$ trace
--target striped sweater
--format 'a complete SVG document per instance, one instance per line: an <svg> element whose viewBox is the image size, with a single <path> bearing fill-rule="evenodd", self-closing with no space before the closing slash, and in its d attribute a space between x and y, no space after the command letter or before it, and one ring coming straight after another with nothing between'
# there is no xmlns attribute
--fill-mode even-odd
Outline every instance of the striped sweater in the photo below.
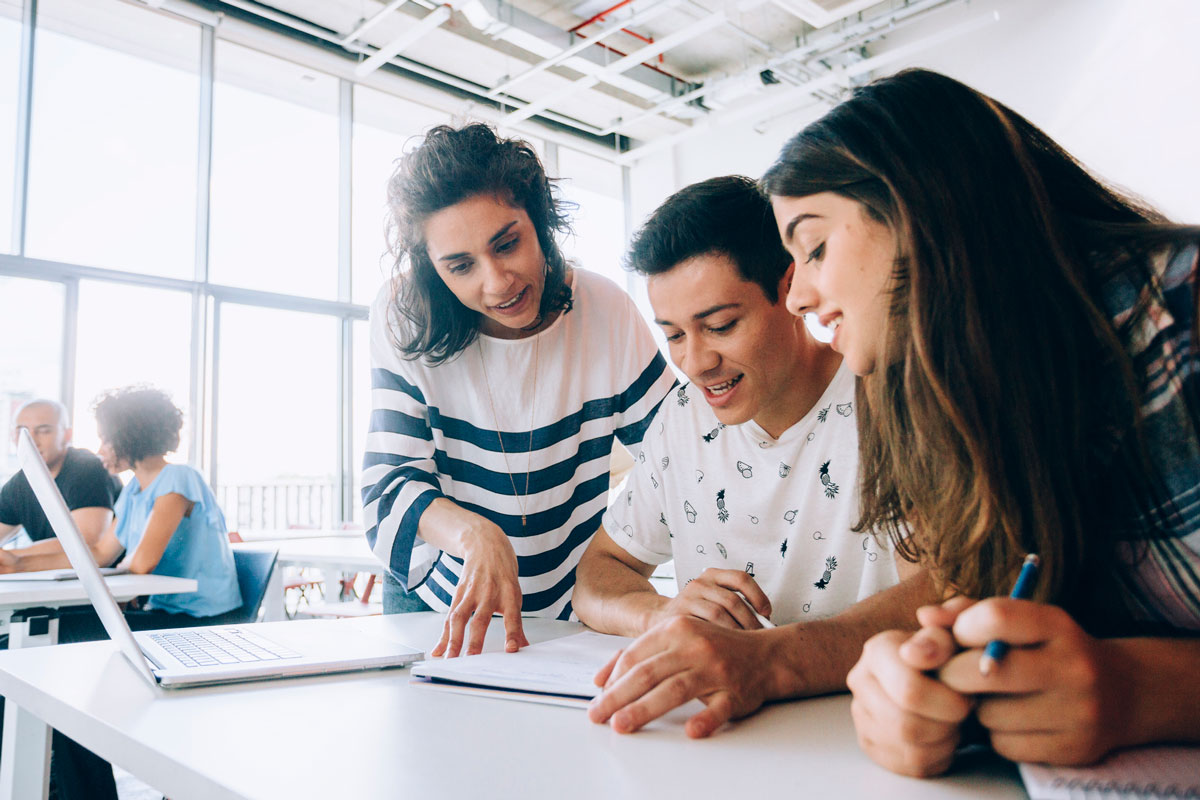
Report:
<svg viewBox="0 0 1200 800"><path fill-rule="evenodd" d="M370 329L373 408L365 450L362 497L368 544L400 583L436 610L449 609L463 561L422 541L417 532L420 515L434 498L445 497L495 523L508 534L517 558L524 614L569 619L576 567L605 510L613 436L629 447L638 445L660 401L674 384L673 376L632 300L607 279L577 268L572 277L574 307L535 336L513 341L481 336L455 358L438 365L401 358L387 327L396 323L386 286L372 306Z"/></svg>

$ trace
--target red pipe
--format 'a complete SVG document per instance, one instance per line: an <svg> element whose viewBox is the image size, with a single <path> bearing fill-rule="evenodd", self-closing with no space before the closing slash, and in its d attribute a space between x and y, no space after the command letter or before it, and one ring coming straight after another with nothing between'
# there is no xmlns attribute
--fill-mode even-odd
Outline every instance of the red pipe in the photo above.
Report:
<svg viewBox="0 0 1200 800"><path fill-rule="evenodd" d="M574 33L580 29L602 19L608 14L634 1L632 0L623 0L610 7L605 9L587 20L568 30L570 33Z"/></svg>
<svg viewBox="0 0 1200 800"><path fill-rule="evenodd" d="M678 80L682 79L658 67L651 63L643 62L642 65L650 69ZM601 42L596 42L596 46L601 47L621 57L625 57L629 54ZM582 34L575 34L581 36L582 38ZM661 54L659 58L661 62Z"/></svg>
<svg viewBox="0 0 1200 800"><path fill-rule="evenodd" d="M578 32L579 30L605 18L605 16L622 7L626 6L635 0L623 0L607 8L585 21L569 29L568 33L573 33L583 38L588 38ZM621 31L635 38L648 44L653 44L654 40L652 37L647 37L623 27ZM623 57L627 54L597 41L597 45ZM649 63L642 63L647 67L670 77L677 77ZM659 64L664 63L663 54L660 53L657 58Z"/></svg>

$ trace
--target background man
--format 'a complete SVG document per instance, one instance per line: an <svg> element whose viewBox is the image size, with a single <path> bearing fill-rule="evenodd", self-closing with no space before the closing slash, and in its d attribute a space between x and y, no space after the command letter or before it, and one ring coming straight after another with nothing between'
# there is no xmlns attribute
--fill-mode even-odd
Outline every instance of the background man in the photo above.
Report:
<svg viewBox="0 0 1200 800"><path fill-rule="evenodd" d="M15 440L22 428L29 431L38 450L55 480L82 535L91 545L96 542L112 520L114 502L121 489L120 481L106 471L98 457L85 450L70 447L72 432L65 407L55 400L37 399L25 404L17 413L13 435ZM0 541L6 540L22 525L33 545L0 554L0 572L37 570L44 555L62 554L61 547L23 472L17 472L0 490Z"/></svg>

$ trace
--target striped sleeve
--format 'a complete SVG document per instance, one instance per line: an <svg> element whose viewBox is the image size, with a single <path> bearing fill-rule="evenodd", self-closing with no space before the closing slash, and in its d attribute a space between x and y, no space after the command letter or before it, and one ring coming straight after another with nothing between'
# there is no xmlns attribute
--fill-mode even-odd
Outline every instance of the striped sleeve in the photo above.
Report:
<svg viewBox="0 0 1200 800"><path fill-rule="evenodd" d="M640 444L663 399L677 383L643 318L629 298L625 296L626 308L629 319L627 330L634 331L628 344L629 370L636 377L618 397L616 409L618 416L614 433L623 444L633 450Z"/></svg>
<svg viewBox="0 0 1200 800"><path fill-rule="evenodd" d="M362 496L367 540L374 553L404 587L411 590L427 578L440 552L418 538L418 523L424 511L434 499L443 496L440 477L435 463L435 448L425 399L420 389L411 379L410 363L401 358L391 341L388 328L388 300L382 293L372 308L370 323L370 345L372 408L363 459Z"/></svg>

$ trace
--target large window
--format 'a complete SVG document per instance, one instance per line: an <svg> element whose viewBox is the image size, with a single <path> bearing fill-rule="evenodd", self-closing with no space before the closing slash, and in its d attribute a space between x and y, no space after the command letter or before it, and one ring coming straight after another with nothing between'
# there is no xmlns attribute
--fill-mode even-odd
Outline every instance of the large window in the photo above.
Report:
<svg viewBox="0 0 1200 800"><path fill-rule="evenodd" d="M625 244L625 221L620 168L602 159L565 148L558 148L558 174L564 178L559 184L566 198L579 205L573 216L574 235L565 242L564 252L582 267L608 277L623 288L627 287L627 276L621 265Z"/></svg>
<svg viewBox="0 0 1200 800"><path fill-rule="evenodd" d="M384 280L391 274L391 261L386 253L387 243L384 233L388 214L387 199L387 182L395 167L395 161L408 149L419 143L420 135L436 124L449 122L445 114L373 89L356 86L354 92L352 199L353 222L352 249L352 298L354 302L369 305Z"/></svg>
<svg viewBox="0 0 1200 800"><path fill-rule="evenodd" d="M21 6L12 0L0 0L0 252L11 252L15 249L11 238L16 144L21 26Z"/></svg>
<svg viewBox="0 0 1200 800"><path fill-rule="evenodd" d="M194 270L200 34L198 27L121 3L89 0L40 0L35 54L26 254L37 258L190 279Z"/></svg>
<svg viewBox="0 0 1200 800"><path fill-rule="evenodd" d="M290 525L329 527L337 520L337 365L338 321L332 317L222 303L219 316L219 368L217 414L217 492L228 522L232 527L281 528Z"/></svg>
<svg viewBox="0 0 1200 800"><path fill-rule="evenodd" d="M450 114L399 97L411 84L382 70L371 75L371 89L321 71L328 50L305 62L305 47L274 32L221 24L204 4L142 3L125 0L38 0L32 52L21 53L24 11L33 0L0 0L0 343L0 481L17 469L10 432L15 409L34 396L68 401L78 446L99 447L92 404L106 390L141 383L165 390L186 415L175 460L188 462L208 475L232 529L327 527L361 519L361 461L371 409L367 308L393 269L386 251L387 183L399 158ZM624 239L619 170L605 162L505 129L500 135L524 138L543 159L556 152L567 195L582 205L567 253L624 285L617 263ZM28 128L17 120L26 94L31 98ZM27 155L26 185L15 185Z"/></svg>
<svg viewBox="0 0 1200 800"><path fill-rule="evenodd" d="M210 280L219 284L336 300L338 280L338 83L333 77L227 42L217 42L214 95L210 256Z"/></svg>
<svg viewBox="0 0 1200 800"><path fill-rule="evenodd" d="M64 287L58 283L0 276L0 364L0 422L3 426L3 440L0 444L0 479L5 479L17 470L15 451L10 435L16 412L26 401L40 397L59 398L61 394L61 369Z"/></svg>
<svg viewBox="0 0 1200 800"><path fill-rule="evenodd" d="M185 425L176 457L181 461L188 461L191 420L188 416L190 363L190 325L191 297L188 293L94 281L81 281L79 290L78 335L76 363L74 416L76 445L96 451L99 443L92 407L97 397L108 390L134 384L149 385L167 392L185 413Z"/></svg>
<svg viewBox="0 0 1200 800"><path fill-rule="evenodd" d="M370 366L369 326L366 321L356 321L352 327L353 344L352 371L352 446L351 481L352 491L351 508L345 516L356 522L362 522L361 480L363 456L372 406Z"/></svg>

